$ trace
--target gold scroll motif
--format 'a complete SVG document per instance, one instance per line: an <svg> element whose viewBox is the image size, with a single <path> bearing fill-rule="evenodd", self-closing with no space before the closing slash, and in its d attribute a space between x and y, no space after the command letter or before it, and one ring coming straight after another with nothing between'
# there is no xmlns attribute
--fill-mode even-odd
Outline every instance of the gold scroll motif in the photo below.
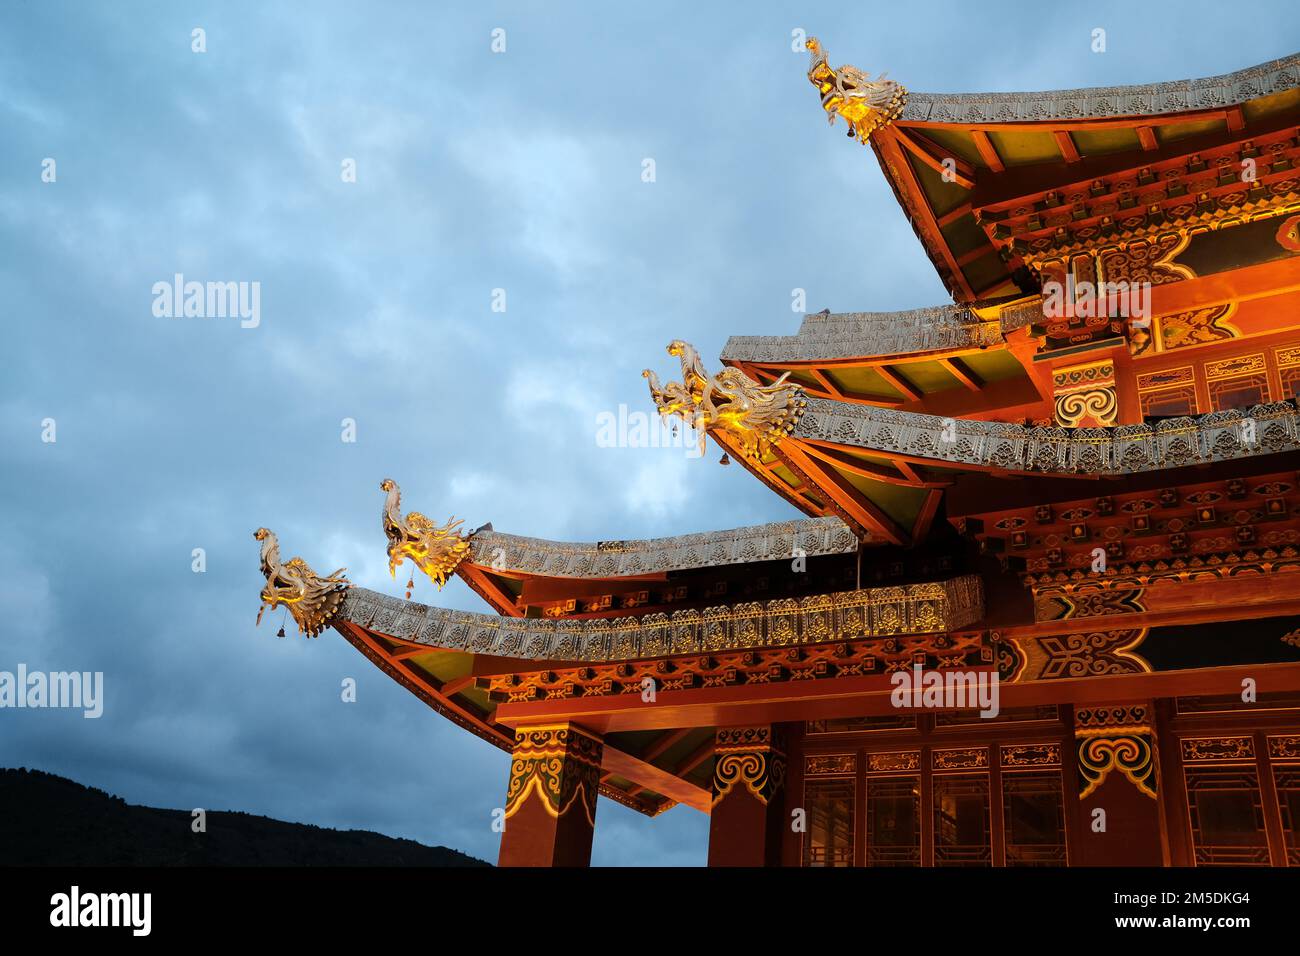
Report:
<svg viewBox="0 0 1300 956"><path fill-rule="evenodd" d="M505 809L506 818L513 816L533 794L539 799L547 813L553 817L562 817L577 805L581 807L589 824L593 825L600 782L603 743L572 726L564 725L517 729Z"/></svg>
<svg viewBox="0 0 1300 956"><path fill-rule="evenodd" d="M1108 426L1116 424L1118 407L1113 362L1108 360L1056 370L1053 374L1056 423L1069 428Z"/></svg>
<svg viewBox="0 0 1300 956"><path fill-rule="evenodd" d="M807 404L803 391L798 386L785 384L788 372L770 386L761 385L736 368L725 368L712 376L706 372L695 348L685 341L675 340L667 346L668 354L681 359L682 381L661 385L654 371L647 369L642 373L649 383L650 393L662 418L676 415L697 432L701 454L705 452L705 434L711 430L721 431L740 454L760 462L776 444L794 429Z"/></svg>
<svg viewBox="0 0 1300 956"><path fill-rule="evenodd" d="M1198 277L1191 268L1174 260L1190 245L1191 233L1167 233L1153 239L1132 241L1117 249L1104 250L1099 253L1100 267L1107 283L1119 283L1160 285Z"/></svg>
<svg viewBox="0 0 1300 956"><path fill-rule="evenodd" d="M939 750L932 751L932 765L934 770L980 769L988 767L988 750L982 747Z"/></svg>
<svg viewBox="0 0 1300 956"><path fill-rule="evenodd" d="M1139 791L1156 800L1156 766L1153 733L1147 705L1119 705L1082 708L1075 709L1075 729L1080 787L1080 799L1085 799L1103 783L1112 770L1118 769Z"/></svg>
<svg viewBox="0 0 1300 956"><path fill-rule="evenodd" d="M920 751L904 751L902 752L874 753L868 755L868 769L874 772L898 772L915 771L920 767Z"/></svg>
<svg viewBox="0 0 1300 956"><path fill-rule="evenodd" d="M807 756L805 760L805 776L849 775L856 773L857 759L855 754L819 754Z"/></svg>
<svg viewBox="0 0 1300 956"><path fill-rule="evenodd" d="M395 576L396 568L408 559L441 589L469 551L469 537L456 531L463 522L455 520L454 515L444 526L437 526L421 513L412 511L405 516L401 515L401 489L393 479L384 479L379 488L387 493L382 519L383 529L389 542L387 551L389 558L390 575Z"/></svg>
<svg viewBox="0 0 1300 956"><path fill-rule="evenodd" d="M300 633L310 638L315 637L332 622L342 603L345 590L352 586L344 576L345 568L340 568L326 578L321 578L298 556L285 563L281 563L277 536L264 526L254 533L255 540L261 541L260 564L266 583L261 593L262 604L257 615L258 625L266 608L285 606L296 622Z"/></svg>
<svg viewBox="0 0 1300 956"><path fill-rule="evenodd" d="M804 44L812 56L807 78L821 93L821 103L833 127L837 115L842 116L849 128L849 135L865 145L876 130L890 125L903 113L908 94L904 87L882 75L874 80L866 73L850 65L843 65L837 70L829 66L826 54L816 38L811 36Z"/></svg>
<svg viewBox="0 0 1300 956"><path fill-rule="evenodd" d="M1085 799L1103 783L1111 771L1117 769L1144 794L1155 800L1155 771L1151 734L1130 734L1126 735L1082 736L1078 738L1078 764L1081 780L1080 799Z"/></svg>
<svg viewBox="0 0 1300 956"><path fill-rule="evenodd" d="M1035 618L1037 622L1054 621L1078 618L1144 612L1144 588L1083 588L1076 590L1069 587L1053 587L1034 590Z"/></svg>
<svg viewBox="0 0 1300 956"><path fill-rule="evenodd" d="M1238 338L1242 336L1242 332L1228 321L1236 310L1236 303L1228 303L1208 308L1187 310L1160 317L1154 321L1157 331L1154 348L1134 349L1134 340L1130 340L1130 350L1133 355L1147 354Z"/></svg>
<svg viewBox="0 0 1300 956"><path fill-rule="evenodd" d="M1269 757L1274 760L1292 760L1300 758L1300 735L1277 735L1268 737L1267 741Z"/></svg>
<svg viewBox="0 0 1300 956"><path fill-rule="evenodd" d="M1009 768L1036 767L1055 767L1061 765L1061 746L1050 742L1042 744L1014 744L1001 746L1001 766Z"/></svg>
<svg viewBox="0 0 1300 956"><path fill-rule="evenodd" d="M1032 676L1022 671L1021 680L1049 680L1151 672L1151 665L1136 652L1147 636L1149 628L1141 628L1022 639L1033 647L1023 648L1031 666L1036 665L1037 673Z"/></svg>
<svg viewBox="0 0 1300 956"><path fill-rule="evenodd" d="M1224 737L1184 738L1180 740L1183 763L1253 760L1255 756L1253 739L1248 736L1226 736Z"/></svg>
<svg viewBox="0 0 1300 956"><path fill-rule="evenodd" d="M786 758L782 749L775 743L770 728L763 727L717 729L715 741L715 762L712 805L715 806L738 786L742 786L765 806L783 789L786 773Z"/></svg>

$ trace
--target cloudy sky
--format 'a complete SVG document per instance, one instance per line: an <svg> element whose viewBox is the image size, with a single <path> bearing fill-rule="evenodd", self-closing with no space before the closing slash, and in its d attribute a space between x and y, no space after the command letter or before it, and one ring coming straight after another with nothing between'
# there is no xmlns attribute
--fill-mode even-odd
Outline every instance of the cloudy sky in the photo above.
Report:
<svg viewBox="0 0 1300 956"><path fill-rule="evenodd" d="M782 4L257 3L10 3L0 14L0 322L0 669L104 671L106 713L0 710L0 766L39 767L153 806L241 810L326 826L371 829L497 859L490 814L505 794L508 756L438 717L330 631L319 641L274 638L281 614L254 628L260 585L254 529L265 524L322 574L343 565L358 585L400 594L386 574L379 479L396 477L411 508L526 535L579 540L667 535L784 519L794 511L745 472L671 450L597 448L598 413L650 407L640 369L672 370L663 346L677 336L693 342L712 367L727 335L792 333L791 290L806 288L809 311L898 310L943 302L944 292L869 152L827 127L790 36L796 28L821 37L834 63L850 62L921 91L1022 90L1153 82L1226 72L1300 50L1293 0L1251 3L1248 17L1224 17L1222 4L1093 4L1086 10L990 3L843 5L817 16ZM708 818L682 806L652 821L602 799L593 855L598 864L704 864ZM260 323L155 316L153 286L179 273L192 280L260 282ZM436 598L459 609L485 608L458 580ZM358 702L340 702L342 678L357 678ZM1089 50L1094 27L1108 31L1104 55ZM206 549L207 572L191 571L192 549ZM356 420L357 441L341 441L342 419ZM506 290L506 312L491 311L493 289ZM193 29L206 31L206 53L192 52ZM54 419L57 441L42 442L43 420ZM505 52L490 49L495 28L505 30Z"/></svg>

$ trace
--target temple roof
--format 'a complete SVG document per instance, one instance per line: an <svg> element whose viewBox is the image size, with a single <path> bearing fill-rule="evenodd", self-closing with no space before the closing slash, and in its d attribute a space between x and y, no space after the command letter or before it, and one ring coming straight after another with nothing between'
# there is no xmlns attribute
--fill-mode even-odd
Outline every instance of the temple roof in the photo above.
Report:
<svg viewBox="0 0 1300 956"><path fill-rule="evenodd" d="M433 607L355 587L345 591L330 624L372 662L446 718L509 752L515 729L499 718L501 702L570 699L576 691L563 669L573 664L610 694L642 693L647 676L663 691L699 686L694 670L728 670L764 647L787 647L791 663L848 646L869 646L881 655L906 658L926 635L972 627L985 615L983 588L978 576L962 575L944 580L773 600L605 619L561 620L509 617ZM606 732L600 793L640 812L654 816L679 802L709 812L714 730L711 726L661 732ZM805 678L826 677L839 671L810 659ZM839 661L847 673L861 662ZM967 643L978 642L978 634L971 631ZM799 678L783 672L776 680Z"/></svg>
<svg viewBox="0 0 1300 956"><path fill-rule="evenodd" d="M820 313L805 315L795 336L730 336L720 356L728 364L747 362L816 362L974 350L1002 344L1007 333L1041 318L1041 299L1035 295L1028 302L1004 306L1009 300L994 303L946 304L908 310L883 312Z"/></svg>
<svg viewBox="0 0 1300 956"><path fill-rule="evenodd" d="M1295 54L1233 72L1205 78L1125 86L1030 92L984 93L910 93L899 121L905 123L1020 123L1162 115L1222 108L1300 89L1300 54Z"/></svg>
<svg viewBox="0 0 1300 956"><path fill-rule="evenodd" d="M598 541L593 543L552 541L481 529L471 537L468 562L498 571L511 571L562 578L602 578L656 574L671 571L788 559L798 547L807 557L855 552L857 541L849 528L837 517L829 516L770 523L733 529L651 539Z"/></svg>
<svg viewBox="0 0 1300 956"><path fill-rule="evenodd" d="M519 618L433 607L359 588L349 589L336 618L385 636L434 649L484 654L519 662L591 662L643 660L696 653L956 630L973 625L984 616L983 594L979 578L970 574L942 581L874 588L766 602L749 602L663 614L578 620ZM856 608L859 612L841 624L830 618L832 608Z"/></svg>
<svg viewBox="0 0 1300 956"><path fill-rule="evenodd" d="M678 340L668 350L681 360L685 385L650 376L651 394L659 408L702 427L746 468L809 515L838 515L863 540L878 545L913 546L927 541L941 512L945 492L966 474L980 473L993 478L1024 475L1092 479L1160 472L1300 451L1300 416L1292 400L1199 415L1101 427L1067 427L888 408L863 402L811 397L795 380L761 385L739 367L709 375L693 348Z"/></svg>
<svg viewBox="0 0 1300 956"><path fill-rule="evenodd" d="M1181 225L1188 194L1210 202L1217 216L1237 223L1294 201L1297 146L1293 136L1300 113L1300 54L1207 79L1119 87L1027 93L912 94L891 80L873 79L848 64L832 69L816 40L809 40L814 62L809 74L829 115L845 117L855 138L871 145L895 194L946 286L958 303L1037 291L1040 260L1058 245L1079 238L1092 245L1108 238L1122 239L1119 228L1157 231ZM1241 181L1215 179L1216 166L1263 154L1274 158L1260 160L1259 181L1267 191L1246 197ZM1189 205L1196 224L1207 225L1200 204Z"/></svg>
<svg viewBox="0 0 1300 956"><path fill-rule="evenodd" d="M806 317L795 336L734 336L728 339L721 355L722 361L807 361L956 350L985 347L1002 341L1003 332L998 322L985 320L967 308L950 305L896 312L816 315Z"/></svg>
<svg viewBox="0 0 1300 956"><path fill-rule="evenodd" d="M818 441L928 461L1017 472L1067 475L1118 476L1300 450L1300 416L1291 401L1147 423L1098 428L1068 428L949 418L820 399L809 399L807 410L789 436L797 441Z"/></svg>

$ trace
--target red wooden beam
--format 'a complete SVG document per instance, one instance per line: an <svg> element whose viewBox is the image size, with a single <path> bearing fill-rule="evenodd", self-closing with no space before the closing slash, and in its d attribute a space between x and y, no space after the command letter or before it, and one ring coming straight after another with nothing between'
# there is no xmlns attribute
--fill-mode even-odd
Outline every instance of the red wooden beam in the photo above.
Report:
<svg viewBox="0 0 1300 956"><path fill-rule="evenodd" d="M660 692L656 706L647 708L635 694L502 704L498 708L499 721L508 726L571 718L603 733L687 726L705 727L732 726L898 713L892 699L893 688L887 674L727 687L716 687ZM1240 693L1243 678L1249 677L1279 691L1300 690L1300 663L1239 665L1191 670L1000 683L1001 708L1067 703L1094 704L1122 700ZM692 755L698 765L712 753L712 739ZM680 776L690 772L684 764L673 769Z"/></svg>
<svg viewBox="0 0 1300 956"><path fill-rule="evenodd" d="M712 756L715 749L715 740L711 737L706 740L694 751L680 762L673 770L674 774L683 777L691 772L707 759Z"/></svg>
<svg viewBox="0 0 1300 956"><path fill-rule="evenodd" d="M984 384L982 379L959 357L939 358L941 365L967 388L975 392L980 392Z"/></svg>
<svg viewBox="0 0 1300 956"><path fill-rule="evenodd" d="M878 373L892 386L905 396L909 401L919 401L922 397L921 392L907 381L898 373L888 365L882 364L875 366Z"/></svg>
<svg viewBox="0 0 1300 956"><path fill-rule="evenodd" d="M816 482L819 490L834 501L862 526L889 543L902 545L907 541L907 533L877 505L858 490L832 466L824 465L809 454L794 441L787 439L781 446L781 453L792 461Z"/></svg>
<svg viewBox="0 0 1300 956"><path fill-rule="evenodd" d="M810 366L808 370L810 375L817 380L831 397L837 399L843 399L842 392L833 382L821 369Z"/></svg>
<svg viewBox="0 0 1300 956"><path fill-rule="evenodd" d="M968 162L937 147L928 140L910 135L899 128L897 134L898 138L909 151L948 182L953 183L967 190L973 189L975 172Z"/></svg>
<svg viewBox="0 0 1300 956"><path fill-rule="evenodd" d="M1059 149L1067 163L1072 164L1079 162L1081 157L1075 144L1069 132L1062 130L1057 130L1052 132Z"/></svg>
<svg viewBox="0 0 1300 956"><path fill-rule="evenodd" d="M1000 173L1004 171L1005 167L992 142L987 133L982 130L971 130L971 137L982 158L993 173Z"/></svg>
<svg viewBox="0 0 1300 956"><path fill-rule="evenodd" d="M464 561L456 568L456 573L489 603L498 613L514 617L521 617L525 615L525 609L517 606L515 598L501 587L477 565Z"/></svg>
<svg viewBox="0 0 1300 956"><path fill-rule="evenodd" d="M676 774L653 766L647 762L606 745L601 767L603 771L631 780L638 785L637 791L646 790L662 795L703 812L709 813L712 793L686 781Z"/></svg>
<svg viewBox="0 0 1300 956"><path fill-rule="evenodd" d="M952 481L940 482L930 481L920 477L909 465L891 460L891 464L896 468L897 472L891 472L856 458L841 450L839 446L815 440L803 440L802 446L807 453L828 463L835 467L859 476L896 485L928 487L944 487L950 485Z"/></svg>
<svg viewBox="0 0 1300 956"><path fill-rule="evenodd" d="M694 728L682 728L660 736L640 757L647 762L652 762L673 746L694 732Z"/></svg>
<svg viewBox="0 0 1300 956"><path fill-rule="evenodd" d="M971 213L973 208L970 202L964 202L949 212L938 218L937 222L940 228L944 228Z"/></svg>
<svg viewBox="0 0 1300 956"><path fill-rule="evenodd" d="M914 523L911 534L912 540L916 542L923 541L928 534L942 499L942 491L935 489L928 493Z"/></svg>
<svg viewBox="0 0 1300 956"><path fill-rule="evenodd" d="M957 264L951 250L938 227L933 210L915 174L903 153L903 149L897 137L899 129L895 126L889 127L873 136L871 141L888 169L891 164L899 179L898 188L908 194L917 213L922 220L915 223L925 237L925 241L932 254L937 254L947 265L955 285L954 293L966 302L977 298L965 275Z"/></svg>

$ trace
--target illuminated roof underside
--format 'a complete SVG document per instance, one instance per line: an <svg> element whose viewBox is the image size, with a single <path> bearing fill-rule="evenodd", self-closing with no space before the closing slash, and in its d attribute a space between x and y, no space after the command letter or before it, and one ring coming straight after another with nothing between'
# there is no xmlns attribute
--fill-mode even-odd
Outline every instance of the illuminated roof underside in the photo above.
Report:
<svg viewBox="0 0 1300 956"><path fill-rule="evenodd" d="M1121 219L1149 218L1153 229L1166 227L1185 194L1217 200L1234 191L1234 183L1201 182L1199 154L1274 135L1291 136L1300 105L1300 54L1221 76L1149 85L1027 93L909 94L899 115L870 134L869 141L902 207L955 300L967 302L1034 291L1034 257L1026 254L1037 241L1054 243L1115 228ZM1274 169L1262 164L1260 181L1270 195L1232 203L1247 215L1296 200L1300 186L1286 186L1294 176L1293 160ZM1144 167L1154 170L1150 188L1126 189L1108 176ZM1029 226L1016 218L1028 209Z"/></svg>

